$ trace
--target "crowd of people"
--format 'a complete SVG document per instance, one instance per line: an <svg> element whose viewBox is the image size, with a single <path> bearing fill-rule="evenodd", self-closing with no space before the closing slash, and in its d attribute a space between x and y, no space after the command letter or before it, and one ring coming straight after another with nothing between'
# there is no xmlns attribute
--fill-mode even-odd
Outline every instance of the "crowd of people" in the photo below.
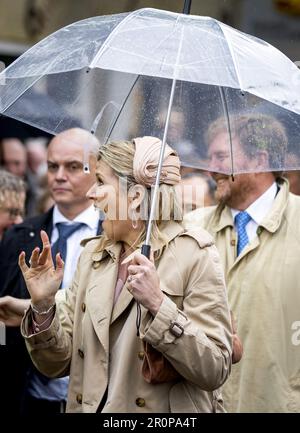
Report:
<svg viewBox="0 0 300 433"><path fill-rule="evenodd" d="M216 119L206 130L208 172L181 166L177 151L167 145L160 180L160 192L151 235L151 254L149 258L140 253L145 239L147 217L152 198L150 192L158 165L161 141L154 137L141 137L126 141L113 141L101 146L96 137L78 128L67 130L52 138L47 146L37 141L24 144L13 137L1 141L0 202L0 320L6 324L6 346L1 346L0 365L1 385L0 408L7 413L112 412L300 412L299 374L300 370L300 352L292 337L293 326L299 319L299 286L297 252L300 232L297 223L300 210L299 186L295 172L285 173L266 169L286 157L288 140L284 126L271 115L236 115L231 133L238 158L237 169L246 174L228 175L232 162L225 119ZM84 145L88 134L93 150L89 159L90 174L83 172ZM35 210L29 202L30 192L34 192ZM36 207L37 198L43 199L44 206ZM32 189L33 184L43 188L42 192ZM171 209L166 219L166 207Z"/></svg>

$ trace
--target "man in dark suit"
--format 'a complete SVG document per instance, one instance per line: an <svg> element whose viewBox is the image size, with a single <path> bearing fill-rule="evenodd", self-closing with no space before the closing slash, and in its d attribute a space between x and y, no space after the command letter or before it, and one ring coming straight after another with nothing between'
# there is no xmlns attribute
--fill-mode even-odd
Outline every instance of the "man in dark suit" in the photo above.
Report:
<svg viewBox="0 0 300 433"><path fill-rule="evenodd" d="M0 308L6 305L8 310L11 302L19 301L20 309L27 307L29 295L25 283L18 265L18 257L21 251L25 251L29 258L33 249L37 246L41 247L40 231L45 230L50 238L53 248L64 249L65 270L62 288L70 284L81 251L80 242L83 238L97 235L101 232L101 220L86 196L87 192L95 181L94 175L95 157L90 157L90 174L83 173L83 144L95 149L100 145L95 137L83 130L76 128L59 134L53 138L48 147L48 184L55 206L46 213L42 215L28 219L7 231L0 245L0 273L1 277L0 290ZM1 413L9 412L17 413L21 411L28 413L36 411L47 413L56 413L61 411L66 394L67 382L63 379L48 380L30 368L31 363L18 327L6 327L6 346L0 346L0 378L1 382L0 405ZM67 230L67 235L62 230Z"/></svg>

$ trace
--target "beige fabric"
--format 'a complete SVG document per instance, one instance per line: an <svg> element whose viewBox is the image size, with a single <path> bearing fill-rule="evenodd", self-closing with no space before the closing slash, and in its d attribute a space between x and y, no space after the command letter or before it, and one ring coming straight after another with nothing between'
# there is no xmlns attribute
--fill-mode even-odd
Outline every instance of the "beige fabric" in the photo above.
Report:
<svg viewBox="0 0 300 433"><path fill-rule="evenodd" d="M186 226L194 229L200 225L205 228L214 236L226 273L229 301L237 322L237 332L243 343L244 351L242 360L232 367L232 373L222 392L226 410L236 412L300 412L300 340L297 336L295 325L300 319L300 261L299 257L300 245L300 197L288 193L288 185L285 180L275 199L273 207L259 228L257 237L245 249L240 256L236 259L236 237L230 210L221 206L197 210L187 215L185 219Z"/></svg>
<svg viewBox="0 0 300 433"><path fill-rule="evenodd" d="M172 222L166 225L163 232L169 243L156 264L161 283L161 288L166 296L155 319L142 307L142 337L165 355L184 378L179 382L154 385L148 384L141 375L142 358L140 353L143 349L142 340L136 336L136 304L125 285L115 305L113 305L115 283L118 272L118 263L121 247L117 244L102 252L96 252L99 240L95 239L88 242L79 260L78 268L71 288L65 291L65 296L60 298L55 318L48 330L26 338L27 347L35 364L44 374L54 377L70 374L70 381L67 408L68 412L96 412L108 383L108 398L103 412L202 412L223 411L221 395L218 389L228 377L231 366L231 347L232 341L230 316L224 284L224 278L218 254L210 235L204 231L185 233L179 224ZM169 330L171 321L177 318L179 308L187 317L184 327L184 334L177 339ZM29 317L27 313L21 327L23 335L28 335Z"/></svg>
<svg viewBox="0 0 300 433"><path fill-rule="evenodd" d="M155 184L160 152L162 143L159 139L155 137L146 136L134 139L133 141L135 145L135 153L133 163L133 171L134 177L138 183L148 187ZM163 183L173 185L178 184L181 178L180 175L180 161L175 150L174 150L166 143L160 179L160 183Z"/></svg>

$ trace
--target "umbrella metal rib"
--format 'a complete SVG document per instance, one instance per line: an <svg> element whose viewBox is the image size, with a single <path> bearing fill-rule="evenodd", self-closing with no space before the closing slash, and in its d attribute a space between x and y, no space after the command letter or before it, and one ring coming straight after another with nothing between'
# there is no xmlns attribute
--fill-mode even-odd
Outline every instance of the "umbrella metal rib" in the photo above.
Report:
<svg viewBox="0 0 300 433"><path fill-rule="evenodd" d="M166 122L160 152L158 165L154 188L153 197L151 204L150 214L147 225L146 234L146 239L141 251L149 260L150 256L150 241L152 226L152 222L154 218L154 213L156 208L156 204L159 190L160 178L165 151L167 135L173 102L176 84L176 73L179 62L180 55L182 47L183 39L183 27L181 30L181 36L180 43L178 48L176 62L174 70L174 78L172 81L172 85L170 94L167 114L166 118ZM141 308L139 302L137 302L137 318L136 322L137 328L137 336L139 336L139 331L141 319Z"/></svg>
<svg viewBox="0 0 300 433"><path fill-rule="evenodd" d="M229 138L230 150L231 170L231 175L233 179L234 177L234 169L233 154L232 137L230 121L227 103L226 98L224 93L224 89L223 87L219 87L222 104L224 110L228 133Z"/></svg>

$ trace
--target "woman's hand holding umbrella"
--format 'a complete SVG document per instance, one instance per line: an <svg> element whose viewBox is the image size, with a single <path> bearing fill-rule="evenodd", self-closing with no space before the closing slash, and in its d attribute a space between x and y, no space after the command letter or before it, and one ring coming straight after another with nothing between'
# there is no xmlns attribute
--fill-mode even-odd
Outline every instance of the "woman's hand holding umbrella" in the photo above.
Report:
<svg viewBox="0 0 300 433"><path fill-rule="evenodd" d="M132 264L128 268L129 277L128 278L128 289L135 299L139 302L155 316L163 300L164 295L160 288L160 281L155 267L152 261L145 257L144 255L138 253L134 256Z"/></svg>

